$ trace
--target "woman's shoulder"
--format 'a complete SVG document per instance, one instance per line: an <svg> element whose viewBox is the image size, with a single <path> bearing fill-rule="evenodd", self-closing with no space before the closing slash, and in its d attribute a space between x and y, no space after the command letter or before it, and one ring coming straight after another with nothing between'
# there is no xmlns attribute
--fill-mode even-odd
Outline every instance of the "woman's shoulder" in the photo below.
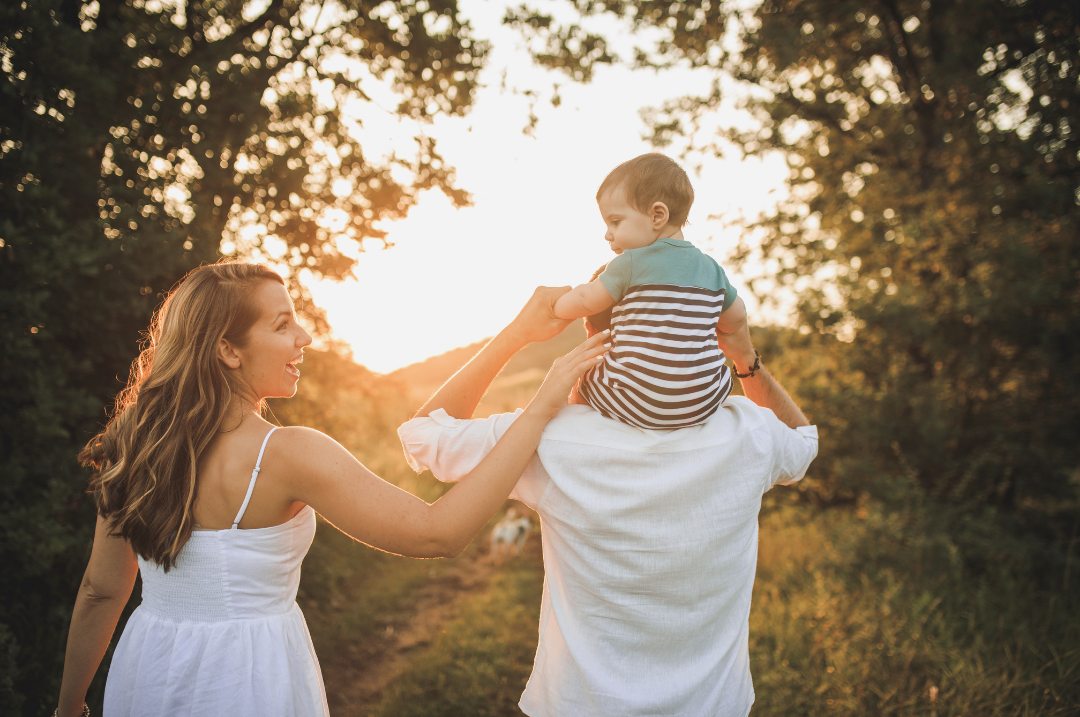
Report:
<svg viewBox="0 0 1080 717"><path fill-rule="evenodd" d="M343 453L348 454L347 449L330 436L318 430L302 426L279 427L268 442L266 450L267 459L283 467L294 469L309 467L314 463L333 459Z"/></svg>
<svg viewBox="0 0 1080 717"><path fill-rule="evenodd" d="M267 444L262 463L264 469L270 468L270 479L291 494L296 487L333 472L334 468L351 459L351 454L333 438L316 429L300 426L289 426L276 429Z"/></svg>
<svg viewBox="0 0 1080 717"><path fill-rule="evenodd" d="M330 436L316 429L303 426L284 426L277 427L267 445L267 453L286 453L307 447L317 447L329 444L338 445Z"/></svg>

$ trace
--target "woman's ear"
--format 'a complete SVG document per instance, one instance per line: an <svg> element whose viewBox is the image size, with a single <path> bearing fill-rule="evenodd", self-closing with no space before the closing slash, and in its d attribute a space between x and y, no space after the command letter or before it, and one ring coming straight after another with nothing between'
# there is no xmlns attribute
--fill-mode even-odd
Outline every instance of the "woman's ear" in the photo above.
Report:
<svg viewBox="0 0 1080 717"><path fill-rule="evenodd" d="M650 218L653 229L658 230L666 226L670 217L669 210L665 203L661 202L654 202L650 209Z"/></svg>
<svg viewBox="0 0 1080 717"><path fill-rule="evenodd" d="M234 346L225 338L221 338L218 343L217 350L217 355L224 365L231 369L238 369L241 365L241 359Z"/></svg>

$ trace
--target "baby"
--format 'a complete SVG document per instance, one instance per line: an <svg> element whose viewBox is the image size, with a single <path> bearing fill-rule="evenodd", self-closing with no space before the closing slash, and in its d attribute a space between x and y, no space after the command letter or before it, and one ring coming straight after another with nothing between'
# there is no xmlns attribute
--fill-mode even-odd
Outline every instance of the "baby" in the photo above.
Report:
<svg viewBox="0 0 1080 717"><path fill-rule="evenodd" d="M745 306L717 263L681 237L695 193L685 172L674 161L659 153L648 153L618 165L604 180L595 197L607 228L605 238L617 255L596 279L561 296L554 306L555 315L563 320L590 316L611 306L612 347L603 361L581 379L580 395L602 415L642 429L672 429L702 424L720 407L731 391L732 380L715 333L743 333L749 345Z"/></svg>

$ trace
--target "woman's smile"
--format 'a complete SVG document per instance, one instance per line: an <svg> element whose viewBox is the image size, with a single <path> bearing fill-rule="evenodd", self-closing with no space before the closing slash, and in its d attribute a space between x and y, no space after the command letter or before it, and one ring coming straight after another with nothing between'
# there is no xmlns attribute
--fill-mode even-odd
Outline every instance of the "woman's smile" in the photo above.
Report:
<svg viewBox="0 0 1080 717"><path fill-rule="evenodd" d="M303 359L302 355L297 358L291 361L286 364L286 371L295 377L299 379L300 373L297 364L302 363Z"/></svg>

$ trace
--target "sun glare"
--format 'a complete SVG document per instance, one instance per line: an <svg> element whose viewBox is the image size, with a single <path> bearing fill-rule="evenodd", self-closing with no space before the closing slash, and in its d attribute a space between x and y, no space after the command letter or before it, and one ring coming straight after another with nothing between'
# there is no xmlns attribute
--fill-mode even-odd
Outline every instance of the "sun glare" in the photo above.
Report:
<svg viewBox="0 0 1080 717"><path fill-rule="evenodd" d="M352 346L356 361L383 373L492 335L510 320L538 285L558 286L581 283L611 258L593 196L604 176L618 163L654 149L644 141L640 109L707 87L711 77L681 69L657 73L601 66L590 85L562 84L560 105L534 108L540 120L531 135L524 131L531 111L528 98L512 91L514 78L538 87L559 79L534 67L512 35L497 42L472 112L464 118L440 118L422 131L435 138L446 161L457 170L458 184L472 194L474 205L458 210L439 192L425 193L406 219L383 226L393 247L382 252L382 241L368 242L356 268L356 278L342 283L307 281L317 303L326 310L335 336ZM685 236L722 263L738 239L737 233L710 217L753 216L774 204L787 170L782 162L698 157L701 167L688 167L697 195ZM356 131L368 154L380 154L412 139L414 129L386 117L365 116ZM480 34L496 38L506 32L489 6L465 3L463 8ZM747 122L735 109L724 109L717 121L728 124ZM502 92L497 79L507 72L512 90ZM738 288L746 279L725 266Z"/></svg>

